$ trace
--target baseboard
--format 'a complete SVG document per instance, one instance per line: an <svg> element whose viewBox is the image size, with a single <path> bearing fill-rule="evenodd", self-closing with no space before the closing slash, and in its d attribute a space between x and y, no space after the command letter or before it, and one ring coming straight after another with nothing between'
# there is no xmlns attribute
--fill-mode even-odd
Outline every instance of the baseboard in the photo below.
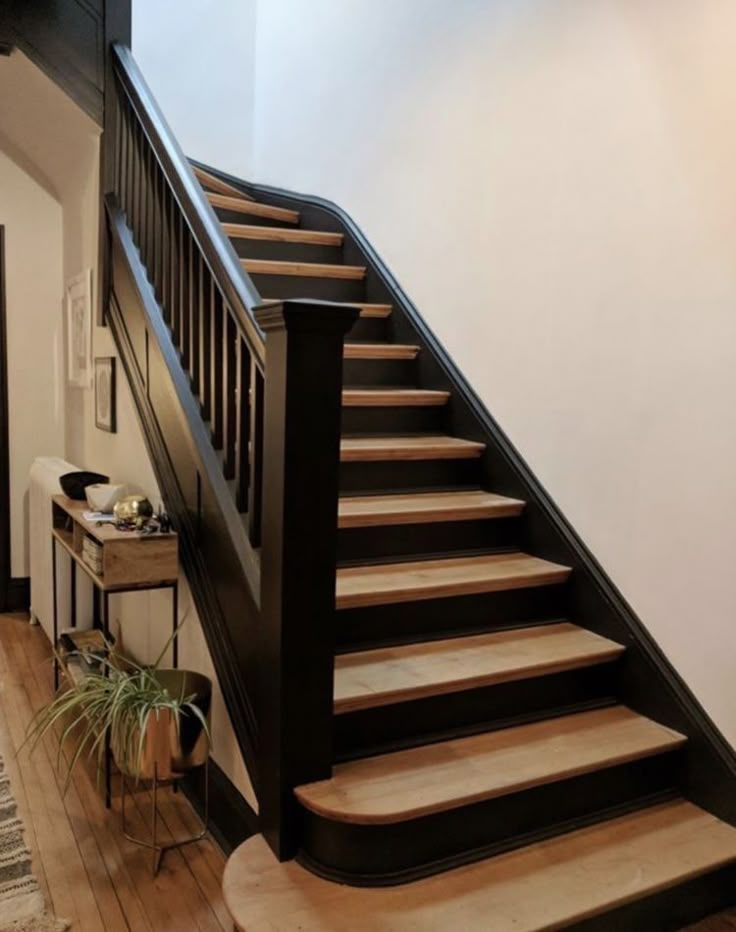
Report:
<svg viewBox="0 0 736 932"><path fill-rule="evenodd" d="M243 842L259 831L257 814L219 766L211 759L209 765L209 830L227 856ZM204 811L204 768L198 768L183 781L181 785L184 793L201 817Z"/></svg>
<svg viewBox="0 0 736 932"><path fill-rule="evenodd" d="M30 607L30 578L11 578L7 590L7 611L15 612L28 611Z"/></svg>

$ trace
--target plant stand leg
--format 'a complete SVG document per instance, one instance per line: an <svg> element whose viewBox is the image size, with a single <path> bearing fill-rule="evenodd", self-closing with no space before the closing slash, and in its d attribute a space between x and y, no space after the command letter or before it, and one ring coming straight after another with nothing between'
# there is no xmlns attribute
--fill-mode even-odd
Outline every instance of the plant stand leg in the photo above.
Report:
<svg viewBox="0 0 736 932"><path fill-rule="evenodd" d="M197 834L165 844L158 844L158 822L157 803L159 782L155 768L152 784L152 830L150 840L141 839L130 834L127 829L126 816L126 804L127 782L125 775L121 774L122 783L121 802L122 828L125 839L141 847L148 848L152 853L152 873L155 878L160 868L164 854L170 850L188 845L201 840L206 836L209 822L209 756L205 764L204 811L202 822L202 828Z"/></svg>

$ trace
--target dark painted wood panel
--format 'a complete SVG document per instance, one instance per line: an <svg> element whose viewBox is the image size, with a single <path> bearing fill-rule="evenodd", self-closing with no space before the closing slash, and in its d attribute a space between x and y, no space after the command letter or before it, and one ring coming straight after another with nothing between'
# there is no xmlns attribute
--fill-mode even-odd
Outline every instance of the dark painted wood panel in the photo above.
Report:
<svg viewBox="0 0 736 932"><path fill-rule="evenodd" d="M6 610L10 580L10 523L9 450L7 360L5 286L5 270L4 227L0 225L0 611Z"/></svg>

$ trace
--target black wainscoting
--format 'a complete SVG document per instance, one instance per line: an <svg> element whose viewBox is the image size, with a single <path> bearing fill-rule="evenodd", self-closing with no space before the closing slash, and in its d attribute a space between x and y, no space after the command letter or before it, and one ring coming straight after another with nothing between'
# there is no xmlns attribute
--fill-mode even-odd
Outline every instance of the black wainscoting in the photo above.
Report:
<svg viewBox="0 0 736 932"><path fill-rule="evenodd" d="M29 611L30 607L30 579L26 577L21 578L10 578L7 590L7 596L5 606L5 610L15 612L22 612Z"/></svg>
<svg viewBox="0 0 736 932"><path fill-rule="evenodd" d="M209 830L225 854L229 856L232 851L250 837L259 831L257 814L214 760L209 761ZM183 791L201 817L204 811L204 768L199 768L190 774L180 784Z"/></svg>
<svg viewBox="0 0 736 932"><path fill-rule="evenodd" d="M416 362L419 387L452 391L449 413L452 434L487 443L487 453L475 467L482 473L482 483L496 492L525 500L528 504L522 519L522 549L538 556L574 567L569 589L569 620L628 646L622 667L620 699L637 711L687 735L682 789L689 798L731 824L736 824L736 754L629 605L461 373L373 247L350 217L332 202L310 195L297 194L270 186L250 184L202 164L206 170L237 186L265 204L300 210L304 227L344 233L344 262L368 266L365 301L394 304L388 331L396 342L418 344L422 350ZM385 488L396 469L384 470L381 464L350 464L342 466L341 489L348 492ZM344 646L372 641L367 617L351 616L347 635L340 612L339 635ZM463 472L453 475L451 466L445 479L439 471L420 476L422 486L456 484ZM418 628L418 618L407 625L402 617L404 639ZM393 483L398 490L414 484L399 475ZM387 624L384 635L390 639Z"/></svg>

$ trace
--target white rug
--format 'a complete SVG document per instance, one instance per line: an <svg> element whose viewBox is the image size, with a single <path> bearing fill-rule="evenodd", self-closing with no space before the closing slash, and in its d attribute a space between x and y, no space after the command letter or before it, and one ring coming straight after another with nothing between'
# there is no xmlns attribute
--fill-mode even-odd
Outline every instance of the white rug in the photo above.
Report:
<svg viewBox="0 0 736 932"><path fill-rule="evenodd" d="M0 932L62 932L69 928L69 924L53 917L47 913L43 896L36 879L31 870L31 854L23 839L23 825L17 814L17 805L11 791L9 778L4 769L4 762L0 756Z"/></svg>

